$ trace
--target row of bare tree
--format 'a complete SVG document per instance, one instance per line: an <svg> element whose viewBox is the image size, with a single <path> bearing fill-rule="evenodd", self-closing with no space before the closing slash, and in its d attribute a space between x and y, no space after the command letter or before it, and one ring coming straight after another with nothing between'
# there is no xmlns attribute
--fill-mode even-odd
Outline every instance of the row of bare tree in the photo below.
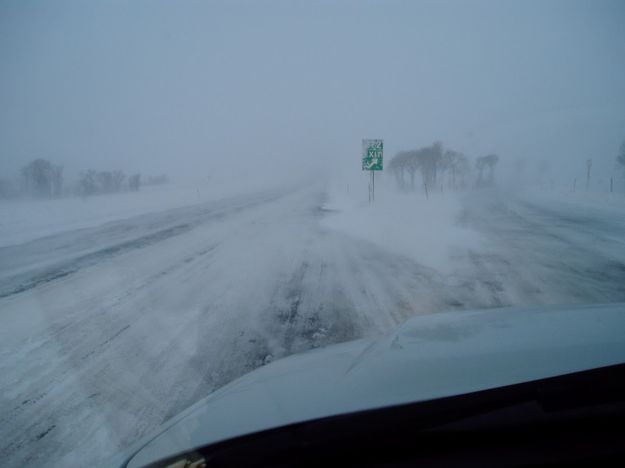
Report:
<svg viewBox="0 0 625 468"><path fill-rule="evenodd" d="M85 196L99 194L119 192L126 189L133 191L138 191L141 184L141 178L140 174L135 174L127 177L121 170L107 171L103 171L87 170L81 174L78 184L78 190L81 195ZM123 183L127 180L127 184Z"/></svg>
<svg viewBox="0 0 625 468"><path fill-rule="evenodd" d="M0 198L9 198L21 196L28 196L38 198L52 198L70 194L85 196L98 194L113 193L127 190L138 191L142 183L140 174L126 175L122 170L104 171L87 170L81 173L76 184L69 187L64 187L63 166L55 164L45 159L38 158L32 161L23 167L20 171L20 179L16 181L5 179L0 179ZM168 182L167 175L149 177L148 183L159 184Z"/></svg>
<svg viewBox="0 0 625 468"><path fill-rule="evenodd" d="M445 175L448 180L448 186L453 190L466 188L468 184L467 179L471 169L471 165L468 157L462 153L451 149L444 149L441 142L436 142L431 145L414 150L402 151L396 154L391 160L388 167L395 177L399 188L403 190L415 190L415 176L420 172L423 185L427 193L428 188L432 189L444 184ZM490 186L494 184L494 176L495 168L499 160L498 156L493 154L476 158L475 167L478 173L475 185L479 187Z"/></svg>

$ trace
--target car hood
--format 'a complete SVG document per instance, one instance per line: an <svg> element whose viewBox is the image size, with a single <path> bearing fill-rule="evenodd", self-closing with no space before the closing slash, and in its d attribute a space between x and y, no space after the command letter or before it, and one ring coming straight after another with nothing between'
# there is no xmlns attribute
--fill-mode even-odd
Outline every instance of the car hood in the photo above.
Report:
<svg viewBox="0 0 625 468"><path fill-rule="evenodd" d="M625 362L625 304L586 306L496 309L435 314L412 318L390 335L336 345L279 360L258 369L234 381L192 406L130 449L128 467L138 467L192 448L263 430L327 416L451 396L571 373Z"/></svg>

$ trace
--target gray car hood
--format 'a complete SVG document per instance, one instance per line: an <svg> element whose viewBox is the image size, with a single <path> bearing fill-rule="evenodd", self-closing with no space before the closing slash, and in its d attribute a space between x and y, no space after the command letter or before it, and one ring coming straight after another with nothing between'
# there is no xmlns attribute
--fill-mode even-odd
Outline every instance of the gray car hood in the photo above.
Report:
<svg viewBox="0 0 625 468"><path fill-rule="evenodd" d="M302 421L361 410L445 397L565 374L625 362L625 303L612 305L553 307L535 309L496 309L436 314L412 318L390 335L376 339L360 340L312 351L273 362L234 381L194 405L134 446L129 452L132 456L128 467L138 467L189 449L238 436Z"/></svg>

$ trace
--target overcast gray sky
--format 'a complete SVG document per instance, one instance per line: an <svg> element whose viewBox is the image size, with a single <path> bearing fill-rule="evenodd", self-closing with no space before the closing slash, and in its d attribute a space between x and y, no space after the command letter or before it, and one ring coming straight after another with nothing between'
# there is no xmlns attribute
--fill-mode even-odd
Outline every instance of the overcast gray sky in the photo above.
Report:
<svg viewBox="0 0 625 468"><path fill-rule="evenodd" d="M70 175L86 168L181 174L227 174L245 167L302 167L326 158L344 167L348 162L358 171L361 137L384 137L386 154L431 143L436 138L473 156L495 151L509 161L521 156L546 158L576 167L591 156L609 167L625 134L625 2L621 1L267 1L263 2L163 1L0 1L0 177L13 176L25 162L39 156L65 164Z"/></svg>

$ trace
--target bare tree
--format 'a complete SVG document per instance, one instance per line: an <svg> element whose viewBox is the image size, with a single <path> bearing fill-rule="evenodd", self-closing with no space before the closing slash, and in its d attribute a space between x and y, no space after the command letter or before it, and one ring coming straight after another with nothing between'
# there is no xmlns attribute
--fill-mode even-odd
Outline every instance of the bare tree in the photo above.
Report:
<svg viewBox="0 0 625 468"><path fill-rule="evenodd" d="M96 193L98 188L97 177L97 172L94 170L87 170L81 174L79 180L78 185L80 194L84 196L92 195Z"/></svg>
<svg viewBox="0 0 625 468"><path fill-rule="evenodd" d="M138 191L140 187L141 183L140 178L140 174L135 174L131 176L130 176L128 181L130 190L133 191Z"/></svg>
<svg viewBox="0 0 625 468"><path fill-rule="evenodd" d="M485 156L481 156L476 159L475 167L478 172L476 183L477 188L478 187L482 187L484 184L484 171L486 167L486 163Z"/></svg>
<svg viewBox="0 0 625 468"><path fill-rule="evenodd" d="M56 197L61 196L63 191L63 166L59 165L51 165L51 177L52 195Z"/></svg>
<svg viewBox="0 0 625 468"><path fill-rule="evenodd" d="M624 140L621 145L619 149L619 151L616 158L617 165L621 167L621 168L625 173L625 140Z"/></svg>
<svg viewBox="0 0 625 468"><path fill-rule="evenodd" d="M436 142L430 146L422 148L417 152L418 166L421 170L424 184L430 187L435 187L437 180L437 173L443 156L442 143Z"/></svg>
<svg viewBox="0 0 625 468"><path fill-rule="evenodd" d="M412 151L401 151L395 155L389 164L389 170L391 170L395 176L399 189L405 189L407 185L405 179L404 175L408 174L410 181L409 189L414 190L414 178L415 174L418 169L418 162L416 159L416 152L411 150Z"/></svg>
<svg viewBox="0 0 625 468"><path fill-rule="evenodd" d="M418 159L418 151L408 151L406 155L406 159L404 164L406 172L407 172L410 178L410 190L415 190L415 186L414 179L415 181L415 176L420 167L420 162Z"/></svg>
<svg viewBox="0 0 625 468"><path fill-rule="evenodd" d="M455 167L455 171L459 177L460 180L459 185L459 189L464 189L468 186L466 181L469 174L471 170L471 165L468 157L461 152Z"/></svg>
<svg viewBox="0 0 625 468"><path fill-rule="evenodd" d="M108 193L113 191L113 176L111 171L101 171L96 174L96 179L98 184L99 192L104 193Z"/></svg>
<svg viewBox="0 0 625 468"><path fill-rule="evenodd" d="M403 151L396 154L390 161L388 165L389 170L395 177L396 182L399 189L402 190L405 188L405 180L404 178L405 166L408 152Z"/></svg>
<svg viewBox="0 0 625 468"><path fill-rule="evenodd" d="M455 166L456 152L452 150L446 150L443 154L441 161L440 168L442 174L448 173L448 186L453 189L455 189Z"/></svg>
<svg viewBox="0 0 625 468"><path fill-rule="evenodd" d="M459 171L461 165L466 164L466 156L460 152L458 152L450 149L445 151L442 157L441 162L441 168L443 172L449 172L449 184L452 189L456 190L458 186L457 183L457 178ZM461 169L465 169L464 167Z"/></svg>
<svg viewBox="0 0 625 468"><path fill-rule="evenodd" d="M21 169L21 174L23 179L25 191L35 196L44 197L51 197L53 193L53 165L48 161L44 159L36 159Z"/></svg>
<svg viewBox="0 0 625 468"><path fill-rule="evenodd" d="M500 158L495 154L489 154L489 155L478 157L476 161L476 168L478 171L478 178L476 182L476 186L480 187L485 186L490 186L494 185L494 171L497 164ZM488 168L488 176L484 178L484 173Z"/></svg>
<svg viewBox="0 0 625 468"><path fill-rule="evenodd" d="M116 192L120 191L123 183L126 177L122 170L116 170L112 172L112 184L113 188Z"/></svg>
<svg viewBox="0 0 625 468"><path fill-rule="evenodd" d="M490 154L485 157L487 166L489 169L489 185L493 185L494 183L494 174L495 168L499 161L499 156L495 154Z"/></svg>

